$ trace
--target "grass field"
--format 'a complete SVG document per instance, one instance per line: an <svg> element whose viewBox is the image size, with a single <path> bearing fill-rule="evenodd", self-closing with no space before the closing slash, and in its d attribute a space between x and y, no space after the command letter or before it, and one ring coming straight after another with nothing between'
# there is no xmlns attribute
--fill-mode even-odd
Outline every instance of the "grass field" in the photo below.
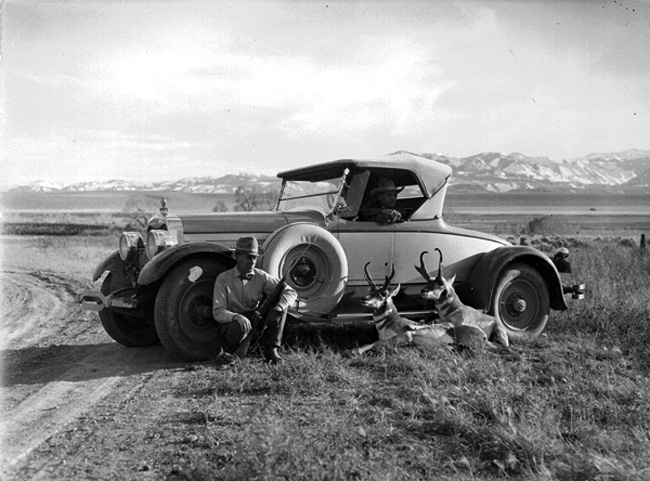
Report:
<svg viewBox="0 0 650 481"><path fill-rule="evenodd" d="M645 480L650 478L650 322L650 252L641 251L635 238L585 239L531 236L528 241L546 251L563 242L572 250L574 277L587 283L587 299L571 303L569 312L553 312L545 334L535 340L515 342L514 347L523 354L523 361L508 361L485 353L468 357L447 352L430 352L403 346L387 347L365 356L348 356L346 351L372 335L371 327L289 327L285 335L285 363L276 369L268 369L256 359L247 359L226 372L218 370L203 362L169 384L168 389L177 399L176 409L156 422L156 432L166 433L139 447L150 462L176 466L177 479L205 480L272 479L312 480L501 479L550 480ZM116 237L43 237L17 236L2 239L11 255L5 258L6 267L45 270L89 277L97 261L114 249ZM181 444L163 441L173 437L192 440ZM120 429L120 416L105 429Z"/></svg>
<svg viewBox="0 0 650 481"><path fill-rule="evenodd" d="M502 235L514 243L526 242L549 254L562 245L570 248L574 274L565 275L564 283L587 282L586 300L571 302L568 312L553 311L546 332L538 339L513 343L524 359L512 362L484 353L472 357L400 346L386 347L365 356L349 356L348 350L373 338L373 326L338 327L288 326L285 335L285 364L275 369L267 369L255 358L247 359L225 372L201 362L178 378L171 378L166 390L175 396L175 409L154 424L157 435L137 448L152 464L177 466L175 479L202 480L277 479L307 480L508 479L577 481L598 480L631 481L650 480L650 252L639 248L640 233L650 233L650 217L643 207L650 204L650 195L636 198L539 198L449 196L444 218L450 224ZM117 235L128 220L122 212L129 195L113 194L90 198L86 195L70 194L26 199L2 197L5 234L1 236L3 268L62 273L89 281L95 265L117 248ZM169 193L170 208L181 210L211 210L218 198ZM8 226L20 233L54 233L53 228L74 235L6 235ZM79 235L73 226L97 226ZM106 429L121 429L119 416ZM164 439L192 439L179 444Z"/></svg>

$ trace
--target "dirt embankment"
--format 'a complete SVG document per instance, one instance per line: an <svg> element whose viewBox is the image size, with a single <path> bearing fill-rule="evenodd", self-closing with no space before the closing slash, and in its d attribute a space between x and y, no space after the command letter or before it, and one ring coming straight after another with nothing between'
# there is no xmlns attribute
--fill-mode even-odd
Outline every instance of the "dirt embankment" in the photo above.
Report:
<svg viewBox="0 0 650 481"><path fill-rule="evenodd" d="M81 310L73 299L77 291L88 286L86 282L52 273L7 271L0 273L1 288L3 377L1 390L2 398L0 479L62 479L59 468L84 453L83 440L76 447L52 442L52 437L65 431L76 432L80 423L92 416L101 401L103 411L113 406L117 409L128 398L148 384L155 383L156 372L176 366L161 346L148 349L127 349L112 341L104 331L95 313Z"/></svg>

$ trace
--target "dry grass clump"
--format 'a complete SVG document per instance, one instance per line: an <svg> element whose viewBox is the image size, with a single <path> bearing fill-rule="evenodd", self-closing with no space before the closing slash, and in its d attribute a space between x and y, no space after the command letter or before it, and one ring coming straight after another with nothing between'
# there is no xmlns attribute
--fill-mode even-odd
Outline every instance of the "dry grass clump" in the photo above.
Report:
<svg viewBox="0 0 650 481"><path fill-rule="evenodd" d="M650 298L650 253L640 249L636 246L614 241L606 242L600 241L576 253L573 262L573 273L568 277L575 281L585 281L587 285L587 295L584 301L573 303L569 311L554 314L556 320L549 328L549 334L563 333L578 336L590 335L605 347L620 349L624 355L630 355L640 368L646 371L650 369Z"/></svg>
<svg viewBox="0 0 650 481"><path fill-rule="evenodd" d="M563 247L570 249L580 249L588 247L593 242L585 238L570 236L548 235L536 235L534 236L521 236L517 238L510 236L507 240L514 244L532 246L551 256L559 249Z"/></svg>

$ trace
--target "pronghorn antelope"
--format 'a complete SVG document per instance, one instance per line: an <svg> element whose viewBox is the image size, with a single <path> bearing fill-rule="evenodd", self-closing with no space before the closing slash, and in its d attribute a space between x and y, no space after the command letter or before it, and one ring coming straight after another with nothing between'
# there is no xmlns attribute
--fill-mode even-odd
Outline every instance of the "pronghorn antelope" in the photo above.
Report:
<svg viewBox="0 0 650 481"><path fill-rule="evenodd" d="M364 267L365 278L370 286L370 292L361 301L362 305L371 309L373 313L373 320L379 336L379 340L373 343L358 348L353 351L360 354L371 349L378 344L383 343L396 339L402 339L419 346L434 349L450 347L474 351L481 350L487 340L485 333L478 327L469 325L455 326L451 324L441 324L423 325L400 316L391 299L400 291L400 285L390 289L390 282L395 273L393 265L390 276L386 276L384 284L380 287L374 282L367 269L370 261Z"/></svg>
<svg viewBox="0 0 650 481"><path fill-rule="evenodd" d="M465 305L461 302L453 288L453 283L455 279L455 274L449 281L442 276L443 260L441 249L435 248L440 257L437 276L433 278L429 273L424 262L424 256L428 251L420 252L420 266L414 266L418 273L427 281L427 285L421 290L421 295L424 299L433 301L438 313L439 318L441 323L450 323L455 326L466 325L478 326L482 329L489 340L493 340L507 348L509 343L506 329L501 321L497 318Z"/></svg>

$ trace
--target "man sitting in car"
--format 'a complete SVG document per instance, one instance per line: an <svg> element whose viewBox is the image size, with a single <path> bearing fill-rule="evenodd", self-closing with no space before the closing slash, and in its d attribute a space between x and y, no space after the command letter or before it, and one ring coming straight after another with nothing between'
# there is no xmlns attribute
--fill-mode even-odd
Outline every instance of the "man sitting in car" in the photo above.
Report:
<svg viewBox="0 0 650 481"><path fill-rule="evenodd" d="M396 208L397 198L398 193L402 191L404 187L396 187L393 181L388 178L379 178L377 185L370 193L371 201L367 206L360 208L358 221L374 221L383 225L398 222L404 222L406 213Z"/></svg>

